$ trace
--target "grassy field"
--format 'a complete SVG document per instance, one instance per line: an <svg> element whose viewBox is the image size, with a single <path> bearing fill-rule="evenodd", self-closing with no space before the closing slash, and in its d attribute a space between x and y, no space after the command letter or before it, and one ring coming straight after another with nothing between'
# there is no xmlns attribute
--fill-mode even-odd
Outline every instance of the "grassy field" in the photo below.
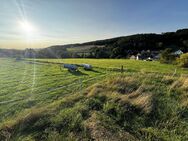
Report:
<svg viewBox="0 0 188 141"><path fill-rule="evenodd" d="M15 61L15 59L0 58L0 136L0 140L36 141L47 140L51 141L72 140L141 140L180 140L188 140L188 76L187 78L188 70L172 65L161 64L158 62L150 62L129 60L95 59L43 59ZM88 63L94 66L93 71L86 71L80 68L80 72L73 73L69 72L65 69L60 68L59 63L71 63L75 64ZM123 65L125 73L120 73L120 67Z"/></svg>
<svg viewBox="0 0 188 141"><path fill-rule="evenodd" d="M82 70L76 73L71 73L64 69L60 69L59 65L42 64L36 63L32 61L30 62L20 61L16 61L13 59L0 59L0 90L1 88L0 95L0 122L20 112L21 110L35 106L40 105L40 106L51 102L55 99L62 97L66 94L69 94L76 91L80 91L85 87L105 77L107 72L102 69L95 69L95 71L86 71Z"/></svg>
<svg viewBox="0 0 188 141"><path fill-rule="evenodd" d="M121 66L124 66L124 68L134 71L141 72L156 72L160 73L173 74L175 71L176 69L176 73L181 74L188 74L188 69L184 69L179 67L175 65L162 64L157 61L147 62L149 61L141 61L125 59L37 59L37 61L46 62L63 63L67 63L80 64L84 63L88 64L92 64L94 67L107 68L121 68Z"/></svg>

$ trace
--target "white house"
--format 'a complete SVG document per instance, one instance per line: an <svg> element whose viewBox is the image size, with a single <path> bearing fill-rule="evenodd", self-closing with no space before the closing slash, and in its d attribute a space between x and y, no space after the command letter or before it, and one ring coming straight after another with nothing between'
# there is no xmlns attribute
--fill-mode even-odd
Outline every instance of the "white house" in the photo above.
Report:
<svg viewBox="0 0 188 141"><path fill-rule="evenodd" d="M143 58L141 54L139 52L136 57L136 60L142 60Z"/></svg>
<svg viewBox="0 0 188 141"><path fill-rule="evenodd" d="M174 52L174 55L180 55L184 53L180 50L178 50Z"/></svg>

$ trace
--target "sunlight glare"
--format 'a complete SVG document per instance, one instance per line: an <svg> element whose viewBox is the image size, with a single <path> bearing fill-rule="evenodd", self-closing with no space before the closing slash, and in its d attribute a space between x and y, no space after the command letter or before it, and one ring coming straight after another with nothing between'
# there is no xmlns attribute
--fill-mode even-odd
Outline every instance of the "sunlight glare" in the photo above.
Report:
<svg viewBox="0 0 188 141"><path fill-rule="evenodd" d="M30 36L34 34L35 34L36 30L35 26L30 23L31 22L25 21L20 21L19 24L21 29L25 34Z"/></svg>

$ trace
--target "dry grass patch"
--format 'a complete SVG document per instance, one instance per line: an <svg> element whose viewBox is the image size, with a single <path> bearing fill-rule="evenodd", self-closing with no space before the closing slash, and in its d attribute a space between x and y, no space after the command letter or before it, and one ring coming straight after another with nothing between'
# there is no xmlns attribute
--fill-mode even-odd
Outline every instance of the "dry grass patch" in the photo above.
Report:
<svg viewBox="0 0 188 141"><path fill-rule="evenodd" d="M103 82L105 83L97 84L96 84L92 86L87 89L86 93L88 97L92 97L104 95L110 100L114 101L116 103L128 103L137 107L141 109L145 113L150 113L152 109L152 103L153 97L152 93L146 92L144 92L148 89L150 89L155 86L148 86L144 84L143 84L139 86L140 83L133 77L118 77L105 81Z"/></svg>
<svg viewBox="0 0 188 141"><path fill-rule="evenodd" d="M90 118L86 120L84 124L86 128L90 133L90 135L93 140L102 141L115 141L113 140L120 141L124 140L127 141L137 141L137 139L129 133L124 131L119 128L121 127L115 126L114 120L113 122L104 115L98 112L93 112ZM111 124L114 127L112 128L111 129ZM103 121L104 120L106 121ZM104 125L105 124L107 125Z"/></svg>
<svg viewBox="0 0 188 141"><path fill-rule="evenodd" d="M183 85L182 83L182 88L187 91L188 91L188 78L186 76L182 81Z"/></svg>
<svg viewBox="0 0 188 141"><path fill-rule="evenodd" d="M131 103L134 105L138 106L140 108L146 113L150 113L152 110L153 105L152 101L153 99L152 98L152 94L148 94L144 93L142 94L137 97L133 99L132 99Z"/></svg>

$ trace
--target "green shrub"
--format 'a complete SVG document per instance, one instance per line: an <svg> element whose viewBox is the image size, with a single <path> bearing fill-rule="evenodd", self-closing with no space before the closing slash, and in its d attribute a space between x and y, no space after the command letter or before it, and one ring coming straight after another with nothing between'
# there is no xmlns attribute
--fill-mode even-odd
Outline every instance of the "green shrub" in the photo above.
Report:
<svg viewBox="0 0 188 141"><path fill-rule="evenodd" d="M161 53L160 57L160 61L161 63L165 63L170 64L175 63L176 57L172 52L172 49L168 48L166 49Z"/></svg>
<svg viewBox="0 0 188 141"><path fill-rule="evenodd" d="M184 53L186 54L182 54L178 60L178 62L181 67L185 67L188 68L188 53Z"/></svg>

